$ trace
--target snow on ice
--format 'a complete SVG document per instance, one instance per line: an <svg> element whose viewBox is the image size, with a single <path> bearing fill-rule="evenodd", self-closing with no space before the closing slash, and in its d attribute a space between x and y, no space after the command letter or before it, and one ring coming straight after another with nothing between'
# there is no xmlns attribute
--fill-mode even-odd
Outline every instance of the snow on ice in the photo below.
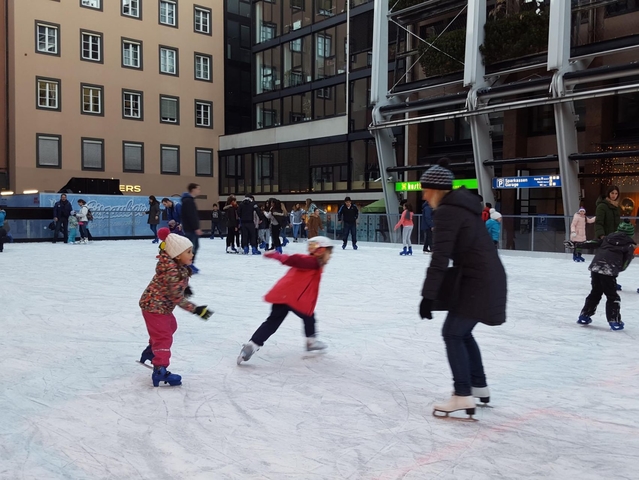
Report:
<svg viewBox="0 0 639 480"><path fill-rule="evenodd" d="M449 397L453 385L440 332L444 313L429 321L420 319L417 312L425 270L430 259L417 248L413 257L399 257L399 248L362 243L359 251L337 249L325 270L316 313L320 338L330 346L326 354L305 353L301 319L290 315L280 329L250 361L238 367L235 362L241 346L270 312L262 296L287 269L271 259L225 254L222 240L203 240L198 262L202 272L191 280L197 304L207 304L217 312L207 323L177 308L178 328L174 341L171 370L183 376L183 386L152 388L150 371L135 363L148 339L137 301L154 272L156 246L146 241L98 242L90 245L8 244L0 257L2 276L0 356L0 479L430 479L501 479L536 478L567 479L636 478L639 467L639 319L639 264L620 275L624 331L609 331L602 302L591 326L583 327L575 323L589 288L588 262L576 265L567 256L547 254L525 256L501 252L509 277L508 321L502 327L476 327L491 391L491 408L476 409L478 422L469 423L433 418L432 405ZM304 244L290 244L286 252L303 251Z"/></svg>

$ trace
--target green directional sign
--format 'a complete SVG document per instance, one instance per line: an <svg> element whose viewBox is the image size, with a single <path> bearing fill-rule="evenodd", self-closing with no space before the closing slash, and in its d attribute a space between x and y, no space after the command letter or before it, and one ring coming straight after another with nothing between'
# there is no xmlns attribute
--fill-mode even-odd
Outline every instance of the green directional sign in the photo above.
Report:
<svg viewBox="0 0 639 480"><path fill-rule="evenodd" d="M395 182L395 192L412 191L417 191L421 190L421 183L418 181L414 182ZM478 190L478 179L461 179L459 180L453 180L453 190L461 187L465 187L468 189Z"/></svg>

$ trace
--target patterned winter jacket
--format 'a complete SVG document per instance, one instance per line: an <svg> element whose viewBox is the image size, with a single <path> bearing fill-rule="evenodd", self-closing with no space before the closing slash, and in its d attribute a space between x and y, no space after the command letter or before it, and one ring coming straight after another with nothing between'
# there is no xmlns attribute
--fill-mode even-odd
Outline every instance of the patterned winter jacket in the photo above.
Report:
<svg viewBox="0 0 639 480"><path fill-rule="evenodd" d="M190 312L194 312L196 305L188 301L184 296L184 291L189 282L190 272L188 268L179 265L164 252L159 255L155 274L152 280L142 295L139 304L140 308L146 312L167 315L172 313L176 306L178 306Z"/></svg>

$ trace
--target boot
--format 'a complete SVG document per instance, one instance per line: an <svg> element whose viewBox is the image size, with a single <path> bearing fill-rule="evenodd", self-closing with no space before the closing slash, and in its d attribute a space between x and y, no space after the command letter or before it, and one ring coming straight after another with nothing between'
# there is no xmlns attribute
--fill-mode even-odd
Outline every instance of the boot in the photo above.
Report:
<svg viewBox="0 0 639 480"><path fill-rule="evenodd" d="M343 251L345 249L346 249L347 244L345 241L342 246Z"/></svg>
<svg viewBox="0 0 639 480"><path fill-rule="evenodd" d="M245 247L243 247L243 253L244 255L248 255L249 251L249 247L247 246Z"/></svg>
<svg viewBox="0 0 639 480"><path fill-rule="evenodd" d="M408 247L404 246L402 251L398 254L401 256L403 256L407 255L407 248Z"/></svg>
<svg viewBox="0 0 639 480"><path fill-rule="evenodd" d="M490 391L487 385L484 387L472 387L472 396L479 399L483 404L488 404L490 400Z"/></svg>
<svg viewBox="0 0 639 480"><path fill-rule="evenodd" d="M153 386L158 387L161 382L174 386L181 385L181 375L173 374L166 369L166 367L159 367L155 366L153 371L152 378Z"/></svg>
<svg viewBox="0 0 639 480"><path fill-rule="evenodd" d="M433 415L437 416L436 412L444 413L444 416L448 416L448 414L456 411L463 410L467 413L471 419L475 412L475 402L472 396L461 396L453 395L446 403L434 405L433 408Z"/></svg>
<svg viewBox="0 0 639 480"><path fill-rule="evenodd" d="M412 246L409 246L408 248L407 255L412 256Z"/></svg>
<svg viewBox="0 0 639 480"><path fill-rule="evenodd" d="M580 262L577 252L573 252L573 261L576 262Z"/></svg>
<svg viewBox="0 0 639 480"><path fill-rule="evenodd" d="M256 351L257 352L261 347L252 341L249 341L247 344L243 344L241 351L237 359L237 365L240 365L242 361L248 361Z"/></svg>
<svg viewBox="0 0 639 480"><path fill-rule="evenodd" d="M259 248L253 247L252 248L252 255L261 255L261 252L257 249Z"/></svg>
<svg viewBox="0 0 639 480"><path fill-rule="evenodd" d="M282 247L284 247L289 243L291 242L286 238L284 238L282 242Z"/></svg>
<svg viewBox="0 0 639 480"><path fill-rule="evenodd" d="M259 246L260 249L266 249L267 247L266 243L265 242L261 242Z"/></svg>
<svg viewBox="0 0 639 480"><path fill-rule="evenodd" d="M154 355L151 348L151 345L148 345L141 354L140 363L145 363L148 359L151 363L154 356Z"/></svg>
<svg viewBox="0 0 639 480"><path fill-rule="evenodd" d="M323 350L327 348L327 346L325 343L318 340L314 337L309 337L307 338L306 349L308 351L312 351Z"/></svg>
<svg viewBox="0 0 639 480"><path fill-rule="evenodd" d="M236 253L235 249L229 246L229 247L226 248L226 253L232 254L230 253Z"/></svg>
<svg viewBox="0 0 639 480"><path fill-rule="evenodd" d="M358 246L355 244L353 244L353 249L356 250L358 249Z"/></svg>
<svg viewBox="0 0 639 480"><path fill-rule="evenodd" d="M283 252L282 247L280 246L278 247L275 248L275 249L278 253L282 254Z"/></svg>
<svg viewBox="0 0 639 480"><path fill-rule="evenodd" d="M585 262L585 259L583 257L581 252L580 252L576 255L578 256L578 260L581 262Z"/></svg>
<svg viewBox="0 0 639 480"><path fill-rule="evenodd" d="M624 328L624 322L623 322L620 320L616 321L609 322L609 327L610 325L611 330L616 331L625 329Z"/></svg>
<svg viewBox="0 0 639 480"><path fill-rule="evenodd" d="M584 314L580 314L579 319L578 317L577 323L584 325L587 325L593 322L590 316Z"/></svg>

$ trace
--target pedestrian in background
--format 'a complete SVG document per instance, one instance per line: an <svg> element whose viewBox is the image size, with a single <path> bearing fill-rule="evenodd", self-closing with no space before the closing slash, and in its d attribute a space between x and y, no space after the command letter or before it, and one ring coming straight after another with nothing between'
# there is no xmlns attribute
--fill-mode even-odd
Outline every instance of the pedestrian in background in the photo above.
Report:
<svg viewBox="0 0 639 480"><path fill-rule="evenodd" d="M199 270L194 264L197 252L199 248L199 237L202 233L200 226L199 212L194 198L200 195L200 186L194 183L190 183L187 188L187 192L182 195L182 213L182 227L185 235L192 243L193 262L190 267L194 274L199 273Z"/></svg>
<svg viewBox="0 0 639 480"><path fill-rule="evenodd" d="M158 243L157 229L160 222L160 204L155 196L151 195L149 198L149 210L145 212L147 213L148 217L147 223L149 224L150 228L154 235L154 239L151 243Z"/></svg>

